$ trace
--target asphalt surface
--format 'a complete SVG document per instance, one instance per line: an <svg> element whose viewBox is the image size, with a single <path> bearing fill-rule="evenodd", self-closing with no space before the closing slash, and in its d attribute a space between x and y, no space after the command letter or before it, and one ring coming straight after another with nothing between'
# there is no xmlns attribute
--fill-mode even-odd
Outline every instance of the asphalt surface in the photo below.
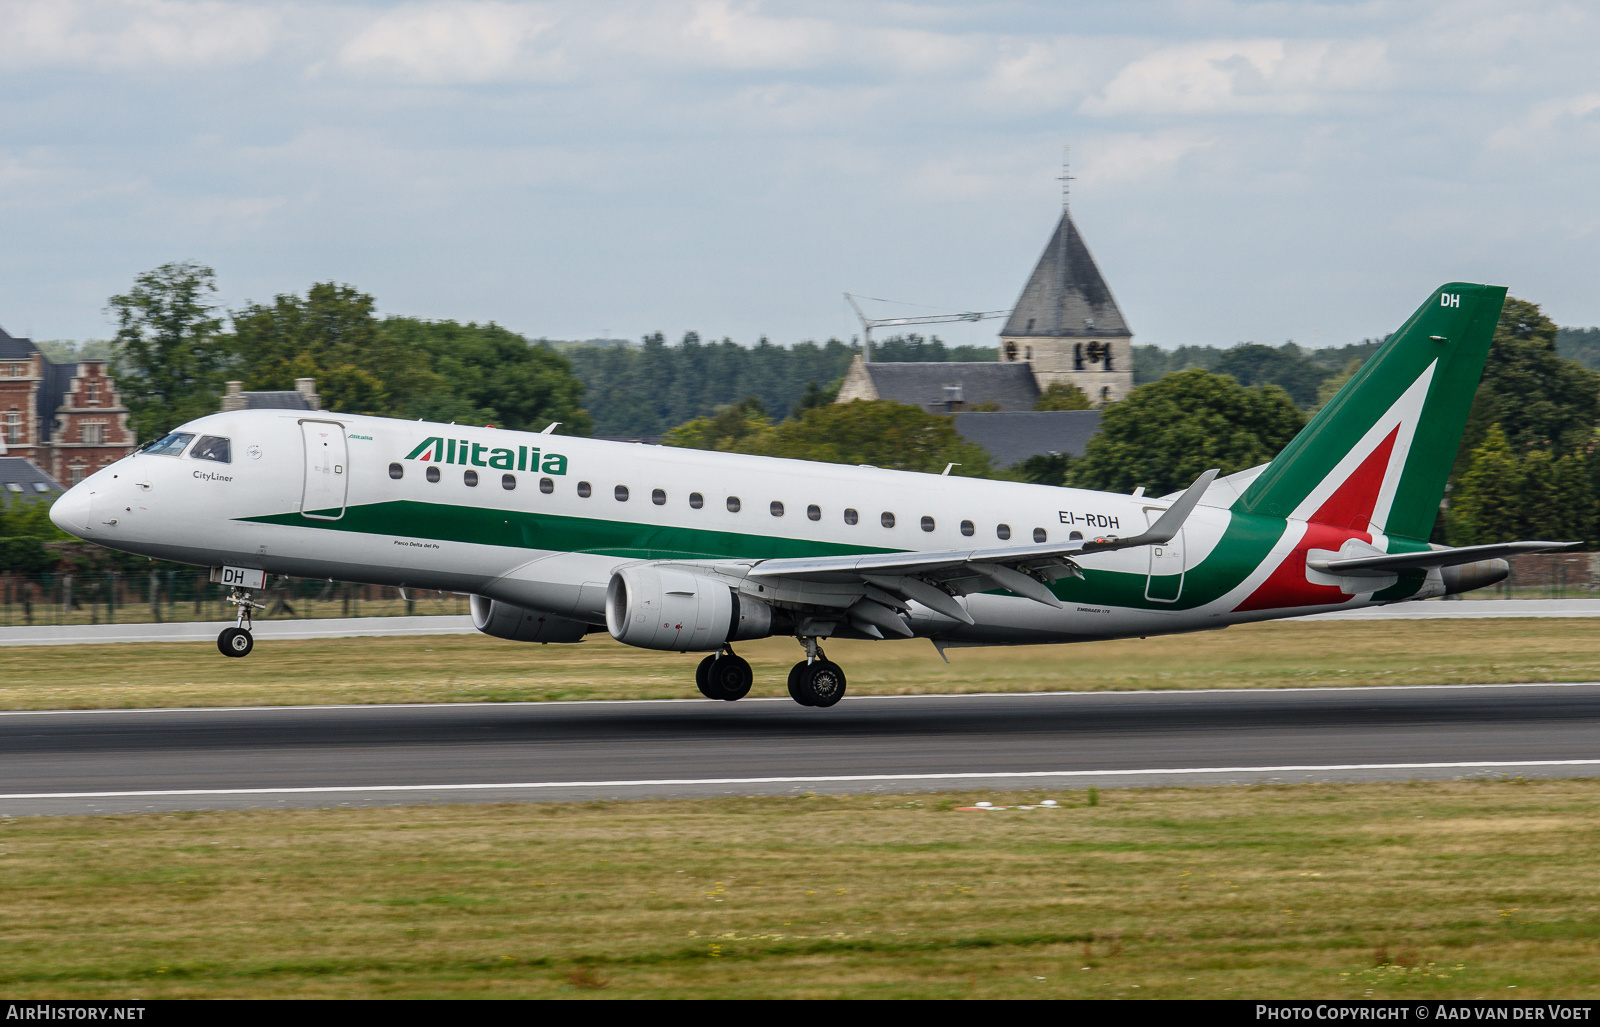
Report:
<svg viewBox="0 0 1600 1027"><path fill-rule="evenodd" d="M847 698L829 711L802 708L787 700L609 702L0 713L0 815L101 813L193 809L587 799L1027 787L1049 790L1161 784L1438 779L1480 776L1600 776L1600 683L1572 684Z"/></svg>

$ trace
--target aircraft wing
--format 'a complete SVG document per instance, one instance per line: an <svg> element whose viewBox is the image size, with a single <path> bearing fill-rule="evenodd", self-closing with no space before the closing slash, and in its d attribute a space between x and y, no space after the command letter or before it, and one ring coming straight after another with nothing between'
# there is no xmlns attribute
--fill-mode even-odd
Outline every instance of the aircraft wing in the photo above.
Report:
<svg viewBox="0 0 1600 1027"><path fill-rule="evenodd" d="M1130 537L1102 536L1053 544L825 557L782 558L758 561L744 575L750 580L774 579L842 585L865 585L885 598L912 600L970 625L972 618L952 595L1002 588L1057 609L1063 605L1046 585L1061 576L1082 576L1072 557L1169 542L1177 533L1218 473L1214 468L1201 475L1146 531Z"/></svg>
<svg viewBox="0 0 1600 1027"><path fill-rule="evenodd" d="M1384 574L1407 569L1426 569L1471 563L1483 560L1502 558L1518 554L1569 548L1582 542L1519 541L1507 543L1436 549L1431 551L1355 557L1343 559L1308 560L1307 564L1311 569L1332 574Z"/></svg>

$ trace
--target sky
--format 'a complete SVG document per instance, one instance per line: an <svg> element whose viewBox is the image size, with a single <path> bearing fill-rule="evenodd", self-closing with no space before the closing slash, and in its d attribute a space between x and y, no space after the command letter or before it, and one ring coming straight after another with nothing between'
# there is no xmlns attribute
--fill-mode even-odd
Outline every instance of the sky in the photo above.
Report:
<svg viewBox="0 0 1600 1027"><path fill-rule="evenodd" d="M371 293L385 314L498 323L534 338L727 336L744 343L849 337L859 331L844 291L896 302L867 304L872 316L1009 308L1060 216L1063 146L1071 145L1071 210L1140 344L1344 343L1392 331L1444 281L1502 283L1567 326L1600 325L1600 71L1600 5L1554 2L875 2L514 2L298 3L167 0L0 0L0 327L39 339L108 338L107 299L159 264L188 259L213 268L227 310L332 279ZM948 342L993 345L1000 321L929 328Z"/></svg>

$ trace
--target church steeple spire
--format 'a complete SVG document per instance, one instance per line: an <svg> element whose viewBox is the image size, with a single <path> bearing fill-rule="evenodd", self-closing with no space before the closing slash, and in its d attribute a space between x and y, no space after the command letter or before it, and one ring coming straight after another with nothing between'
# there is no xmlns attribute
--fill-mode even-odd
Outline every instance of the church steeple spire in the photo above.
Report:
<svg viewBox="0 0 1600 1027"><path fill-rule="evenodd" d="M1058 382L1074 384L1098 404L1120 400L1132 389L1132 333L1073 220L1069 205L1071 176L1067 150L1062 163L1062 210L1054 232L1001 331L1000 360L1029 362L1040 390Z"/></svg>

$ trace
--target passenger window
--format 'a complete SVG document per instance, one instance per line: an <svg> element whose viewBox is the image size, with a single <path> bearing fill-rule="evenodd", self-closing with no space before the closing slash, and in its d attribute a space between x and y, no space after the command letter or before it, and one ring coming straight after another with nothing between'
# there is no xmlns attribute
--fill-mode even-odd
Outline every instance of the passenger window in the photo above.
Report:
<svg viewBox="0 0 1600 1027"><path fill-rule="evenodd" d="M701 509L704 504L704 499L702 494L696 492L691 494L689 498L689 503L692 509Z"/></svg>
<svg viewBox="0 0 1600 1027"><path fill-rule="evenodd" d="M539 483L539 487L542 494L551 494L554 490L554 484L553 479L546 477L542 477Z"/></svg>
<svg viewBox="0 0 1600 1027"><path fill-rule="evenodd" d="M727 509L731 512L739 512L741 508L741 502L739 498L735 496L729 496L726 501Z"/></svg>
<svg viewBox="0 0 1600 1027"><path fill-rule="evenodd" d="M1069 535L1069 541L1079 541L1083 539L1083 534L1078 531L1072 531Z"/></svg>
<svg viewBox="0 0 1600 1027"><path fill-rule="evenodd" d="M935 521L933 517L929 516L923 516L920 521L921 530L925 532L931 532L935 530Z"/></svg>
<svg viewBox="0 0 1600 1027"><path fill-rule="evenodd" d="M858 523L859 516L857 511L852 508L846 508L843 513L843 518L846 524L850 525L854 525Z"/></svg>
<svg viewBox="0 0 1600 1027"><path fill-rule="evenodd" d="M807 516L810 521L820 521L821 517L821 511L819 506L813 504L807 507Z"/></svg>
<svg viewBox="0 0 1600 1027"><path fill-rule="evenodd" d="M189 442L195 438L194 433L170 433L151 444L144 452L153 455L180 455Z"/></svg>
<svg viewBox="0 0 1600 1027"><path fill-rule="evenodd" d="M1008 524L999 524L996 529L996 535L1001 540L1008 540L1011 536L1011 530Z"/></svg>
<svg viewBox="0 0 1600 1027"><path fill-rule="evenodd" d="M772 517L783 517L785 511L784 504L780 501L772 501L770 505L770 512Z"/></svg>
<svg viewBox="0 0 1600 1027"><path fill-rule="evenodd" d="M429 482L436 483L440 481L441 473L438 466L428 466L426 473L426 477Z"/></svg>
<svg viewBox="0 0 1600 1027"><path fill-rule="evenodd" d="M399 480L403 478L404 470L403 465L398 462L392 462L389 466L389 476L393 479Z"/></svg>
<svg viewBox="0 0 1600 1027"><path fill-rule="evenodd" d="M893 528L895 525L895 517L893 513L885 511L881 514L880 519L882 526L886 528Z"/></svg>
<svg viewBox="0 0 1600 1027"><path fill-rule="evenodd" d="M580 481L577 486L577 493L580 498L589 498L592 493L592 488L590 483L586 481Z"/></svg>
<svg viewBox="0 0 1600 1027"><path fill-rule="evenodd" d="M617 502L626 502L629 498L629 489L625 486L621 485L617 485L614 490L614 497Z"/></svg>
<svg viewBox="0 0 1600 1027"><path fill-rule="evenodd" d="M469 487L476 487L478 484L478 475L476 471L469 469L464 472L463 479L465 484Z"/></svg>
<svg viewBox="0 0 1600 1027"><path fill-rule="evenodd" d="M202 436L196 444L190 454L191 458L226 463L231 463L230 446L229 438L208 436Z"/></svg>
<svg viewBox="0 0 1600 1027"><path fill-rule="evenodd" d="M1046 530L1041 527L1036 527L1033 532L1033 539L1035 543L1043 543L1047 541L1047 535Z"/></svg>
<svg viewBox="0 0 1600 1027"><path fill-rule="evenodd" d="M960 524L961 535L969 537L975 535L975 525L969 520L963 520Z"/></svg>
<svg viewBox="0 0 1600 1027"><path fill-rule="evenodd" d="M516 477L511 474L504 474L501 479L502 487L506 491L515 490L517 483Z"/></svg>
<svg viewBox="0 0 1600 1027"><path fill-rule="evenodd" d="M652 491L652 502L654 505L661 506L665 505L667 501L667 497L664 490L657 488Z"/></svg>

